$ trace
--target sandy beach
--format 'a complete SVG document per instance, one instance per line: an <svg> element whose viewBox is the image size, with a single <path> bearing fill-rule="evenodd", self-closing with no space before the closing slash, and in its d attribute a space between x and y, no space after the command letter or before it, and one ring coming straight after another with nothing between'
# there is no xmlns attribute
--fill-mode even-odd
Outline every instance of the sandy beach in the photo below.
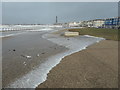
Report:
<svg viewBox="0 0 120 90"><path fill-rule="evenodd" d="M48 75L47 80L43 83L38 86L37 89L42 88L117 88L118 86L118 42L116 41L108 40L104 40L100 42L88 47L88 48L79 52L73 54L69 56L66 56L57 66L52 69Z"/></svg>

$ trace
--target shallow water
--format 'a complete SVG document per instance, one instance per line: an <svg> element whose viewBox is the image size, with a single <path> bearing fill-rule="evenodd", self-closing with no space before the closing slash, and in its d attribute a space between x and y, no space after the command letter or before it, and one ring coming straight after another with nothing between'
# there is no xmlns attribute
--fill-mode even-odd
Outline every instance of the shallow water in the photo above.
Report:
<svg viewBox="0 0 120 90"><path fill-rule="evenodd" d="M48 32L49 31L43 31L37 32L39 31L36 31L32 32L28 32L13 36L5 38L2 39L2 69L3 73L2 75L3 83L3 87L6 87L11 83L15 81L19 78L23 76L32 70L34 70L37 66L44 62L45 62L46 58L50 56L54 55L63 51L65 51L66 48L64 47L60 47L60 46L49 41L43 38L42 39L42 35ZM25 57L26 55L29 56L31 56L31 58L29 59Z"/></svg>

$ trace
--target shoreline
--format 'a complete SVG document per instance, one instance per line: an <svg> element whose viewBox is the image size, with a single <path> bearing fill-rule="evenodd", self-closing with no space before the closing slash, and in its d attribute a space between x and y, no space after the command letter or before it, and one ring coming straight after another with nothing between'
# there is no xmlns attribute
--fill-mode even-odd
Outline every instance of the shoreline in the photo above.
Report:
<svg viewBox="0 0 120 90"><path fill-rule="evenodd" d="M54 44L53 47L54 50L58 49L62 50L60 48L66 47L64 48L71 49L69 50L68 51L61 54L56 55L51 58L48 59L51 59L46 62L48 63L44 63L42 66L46 68L49 68L50 70L46 69L41 69L41 67L32 71L18 80L14 82L9 86L12 87L25 87L23 88L29 87L33 87L35 88L40 82L44 80L45 81L47 77L47 75L49 72L50 71L51 73L51 66L52 68L52 69L58 65L59 65L59 60L61 63L62 58L65 57L65 58L72 54L74 54L76 52L80 51L84 49L86 49L86 47L90 46L102 40L105 40L102 38L100 38L92 36L86 35L88 36L83 35L85 36L72 37L68 38L70 37L64 37L60 35L60 31L59 33L53 33L56 31L51 31L51 33L46 34L42 33L45 35L40 34L41 35L43 35L39 37L39 34L37 33L35 31L34 35L33 33L30 33L25 35L30 35L34 36L35 33L37 36L33 38L32 37L28 38L30 39L26 38L26 41L31 40L38 39L38 38L47 43L51 43L51 45L47 48L49 48L48 50L46 49L48 51L51 47L52 44ZM35 50L34 55L35 53L35 52L37 53L38 52L39 54L39 51L38 51L36 52L35 48L33 49L33 46L32 49L29 45L30 50L25 51L24 53L27 53L33 55L31 54L33 53L28 53L31 49L33 51L34 50ZM25 65L26 68L26 62L28 62L29 65L29 61L24 60L26 61L25 62L25 64L23 60L23 64ZM39 44L43 45L42 43L38 43L38 41L36 45L40 48L39 45ZM57 48L56 47L56 45L61 46ZM29 43L31 43L31 42L27 42L26 45ZM33 75L36 74L35 76L37 77L34 77ZM17 41L19 40L17 36ZM31 41L33 42L36 43L35 41ZM17 54L20 54L21 52L21 51L20 49L20 53ZM20 42L22 40L21 38ZM39 49L42 50L43 50L43 49ZM52 64L51 62L52 59ZM19 37L21 37L20 35ZM24 38L23 36L22 38ZM21 43L20 45L22 45ZM54 46L55 44L55 48ZM19 51L18 49L17 51ZM47 53L49 52L45 52ZM38 54L35 55L36 56ZM49 62L49 66L48 64ZM31 80L30 78L31 76ZM40 80L39 78L40 76ZM22 81L22 85L21 83ZM32 44L34 45L33 43ZM28 46L27 47L28 49ZM37 57L36 58L37 60Z"/></svg>
<svg viewBox="0 0 120 90"><path fill-rule="evenodd" d="M77 52L63 58L59 64L53 68L52 69L48 74L47 80L39 85L38 85L37 89L42 88L117 88L118 82L117 78L118 76L118 64L117 66L118 60L117 58L118 52L116 51L118 47L117 41L108 40L104 40L100 42L92 45L88 47L87 48L87 49ZM97 57L98 63L95 59L94 61L94 57L96 59ZM89 59L93 61L95 63L90 62ZM113 55L112 57L111 55L112 53L110 52L114 52ZM74 61L72 60L73 58L74 60ZM107 60L109 59L110 61ZM108 73L109 75L106 74ZM95 50L96 49L98 50ZM105 54L107 55L104 55ZM82 60L83 59L85 60ZM79 61L80 60L82 61ZM88 67L90 68L87 68ZM88 78L85 78L86 77Z"/></svg>
<svg viewBox="0 0 120 90"><path fill-rule="evenodd" d="M86 36L82 36L67 38L64 37L59 35L60 34L54 34L50 33L49 35L49 33L41 36L42 41L46 42L46 43L48 42L52 44L54 44L61 47L56 48L54 46L53 49L56 50L52 53L56 53L55 51L58 49L60 49L60 52L63 47L64 47L68 49L69 49L69 50L63 53L61 53L50 58L46 61L44 62L46 63L41 64L40 67L39 67L25 75L9 85L8 87L14 87L21 88L19 87L26 88L34 88L38 85L46 80L47 76L47 75L52 68L57 65L61 61L63 57L70 55L73 53L80 51L93 44L102 40L104 39L102 38L92 37ZM31 40L38 39L39 36L37 35L36 37L32 38L32 37L28 39L26 37L26 40ZM33 56L35 55L32 55L33 51L33 49L31 49L24 52L27 53L31 51L32 50L32 51L31 55L30 52L29 55ZM45 49L48 51L46 52L47 54L50 48L49 47L51 46L47 45L49 49ZM30 62L25 60L25 68L26 66L27 61L30 65ZM34 54L40 51L37 50L37 51L34 49ZM34 42L35 46L37 41L32 41L32 43ZM31 35L34 36L34 35L32 32L31 34L27 34L27 35ZM32 67L33 65L33 60L29 60L32 61ZM43 43L39 43L37 42L38 44L42 44L43 46ZM18 37L16 37L17 39L17 41L20 36ZM26 44L31 43L31 42L25 42L28 43ZM23 36L21 39L21 41L23 37L24 38ZM41 45L37 45L40 48L39 46ZM29 48L31 48L30 45ZM38 59L37 62L39 62ZM24 60L23 63L24 65ZM4 65L6 66L5 63ZM77 41L77 45L76 43ZM19 52L18 54L20 54ZM6 71L5 69L4 71ZM39 78L40 76L40 80ZM28 49L28 46L27 47Z"/></svg>
<svg viewBox="0 0 120 90"><path fill-rule="evenodd" d="M66 49L65 47L61 47L58 45L51 42L47 40L42 38L42 35L45 33L43 32L36 32L32 33L27 33L15 36L11 38L4 39L3 44L3 62L3 75L2 73L3 79L3 87L8 87L9 89L9 85L10 85L26 75L28 73L32 71L40 65L38 64L40 64L46 61L48 57L52 57L51 56L65 51ZM28 59L22 55L27 55L32 57L29 59ZM24 83L25 82L20 81L22 82L18 84ZM24 85L21 87L25 87ZM34 72L33 74L30 75L34 75ZM17 73L15 72L18 71ZM27 81L26 78L25 80ZM39 57L38 55L39 53ZM17 87L16 85L15 87ZM23 46L25 47L22 47Z"/></svg>

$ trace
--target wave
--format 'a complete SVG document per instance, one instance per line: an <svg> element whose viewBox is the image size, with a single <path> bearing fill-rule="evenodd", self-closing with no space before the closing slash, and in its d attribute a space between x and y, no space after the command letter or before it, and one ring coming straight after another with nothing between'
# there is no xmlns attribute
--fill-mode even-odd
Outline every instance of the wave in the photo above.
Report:
<svg viewBox="0 0 120 90"><path fill-rule="evenodd" d="M36 31L40 32L38 31L50 31L54 29L50 28L41 28L43 29L33 30L26 30L29 31L36 32Z"/></svg>
<svg viewBox="0 0 120 90"><path fill-rule="evenodd" d="M17 35L25 33L26 32L21 32L21 33L9 34L0 36L0 38L8 37Z"/></svg>
<svg viewBox="0 0 120 90"><path fill-rule="evenodd" d="M18 33L17 31L17 33L9 34L5 35L1 34L0 38L8 37L17 35L22 34L26 32L33 32L46 31L54 30L51 28L42 28L44 29L32 30L26 30L23 32ZM9 32L11 32L10 30Z"/></svg>

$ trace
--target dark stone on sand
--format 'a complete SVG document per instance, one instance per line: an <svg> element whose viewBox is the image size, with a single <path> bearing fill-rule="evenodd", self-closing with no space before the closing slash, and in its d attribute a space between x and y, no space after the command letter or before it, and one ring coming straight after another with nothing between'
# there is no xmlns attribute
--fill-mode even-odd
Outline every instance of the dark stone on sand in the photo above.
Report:
<svg viewBox="0 0 120 90"><path fill-rule="evenodd" d="M46 53L41 53L44 54Z"/></svg>
<svg viewBox="0 0 120 90"><path fill-rule="evenodd" d="M13 51L16 51L14 48Z"/></svg>

